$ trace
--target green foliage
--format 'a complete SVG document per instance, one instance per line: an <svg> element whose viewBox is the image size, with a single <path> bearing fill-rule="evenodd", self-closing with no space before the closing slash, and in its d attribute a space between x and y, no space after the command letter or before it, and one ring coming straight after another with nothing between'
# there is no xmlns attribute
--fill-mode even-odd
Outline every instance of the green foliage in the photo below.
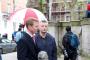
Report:
<svg viewBox="0 0 90 60"><path fill-rule="evenodd" d="M40 5L41 4L45 4L45 0L39 0Z"/></svg>
<svg viewBox="0 0 90 60"><path fill-rule="evenodd" d="M42 13L44 9L45 0L39 0L39 6L40 4L39 9Z"/></svg>

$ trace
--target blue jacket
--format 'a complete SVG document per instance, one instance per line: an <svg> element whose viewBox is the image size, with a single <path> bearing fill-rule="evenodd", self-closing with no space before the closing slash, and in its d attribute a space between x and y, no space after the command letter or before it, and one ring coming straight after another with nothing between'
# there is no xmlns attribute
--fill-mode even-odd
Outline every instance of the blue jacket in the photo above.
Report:
<svg viewBox="0 0 90 60"><path fill-rule="evenodd" d="M55 38L53 37L48 33L47 33L45 38L42 38L39 33L36 33L35 40L35 42L38 47L41 51L46 51L49 57L49 60L57 60L57 49L55 41Z"/></svg>
<svg viewBox="0 0 90 60"><path fill-rule="evenodd" d="M22 36L23 35L21 31L19 31L16 33L16 37L15 41L18 42Z"/></svg>

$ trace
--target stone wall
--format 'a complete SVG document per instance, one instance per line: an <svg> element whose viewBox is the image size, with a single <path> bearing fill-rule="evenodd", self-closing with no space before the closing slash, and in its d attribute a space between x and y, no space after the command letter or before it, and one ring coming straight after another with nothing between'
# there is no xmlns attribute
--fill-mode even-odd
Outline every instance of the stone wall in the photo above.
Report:
<svg viewBox="0 0 90 60"><path fill-rule="evenodd" d="M82 46L83 54L88 54L90 57L90 19L86 19L81 21L82 31Z"/></svg>
<svg viewBox="0 0 90 60"><path fill-rule="evenodd" d="M51 22L49 22L48 32L54 37L55 37L55 40L58 45L58 39L59 41L58 36L58 29L55 23Z"/></svg>
<svg viewBox="0 0 90 60"><path fill-rule="evenodd" d="M66 31L65 30L66 26L70 25L71 24L72 32L73 32L78 35L80 42L80 44L79 49L82 50L83 55L84 54L88 54L89 56L90 52L90 21L88 20L83 20L79 21L73 21L70 23L71 22L65 22L51 23L50 21L49 26L48 32L55 37L57 44L58 46L58 43L61 45L63 35L64 35ZM80 52L81 52L81 51L80 50Z"/></svg>

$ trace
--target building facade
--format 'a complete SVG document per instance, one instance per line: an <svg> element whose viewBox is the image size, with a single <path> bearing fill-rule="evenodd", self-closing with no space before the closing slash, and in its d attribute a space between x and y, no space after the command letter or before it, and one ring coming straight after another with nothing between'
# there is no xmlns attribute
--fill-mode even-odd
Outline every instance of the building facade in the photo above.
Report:
<svg viewBox="0 0 90 60"><path fill-rule="evenodd" d="M0 20L1 22L0 27L1 25L0 30L1 28L0 32L1 30L0 34L2 34L2 35L6 33L8 34L8 36L10 39L11 41L11 39L12 35L11 37L12 33L13 31L14 33L15 29L13 25L10 24L12 24L9 19L9 18L11 14L12 13L16 11L21 9L26 8L26 6L27 0L21 0L23 1L17 0L0 0L0 6L1 4L0 10L1 14L0 14L2 19Z"/></svg>
<svg viewBox="0 0 90 60"><path fill-rule="evenodd" d="M72 27L72 31L77 34L79 38L81 43L80 45L80 49L83 53L84 54L88 54L88 56L90 52L90 48L89 45L90 47L89 37L88 35L90 34L89 29L89 21L84 21L88 19L83 19L81 18L85 17L86 12L86 8L87 0L77 0L75 4L75 0L38 0L38 5L35 5L32 6L32 3L28 2L31 4L30 7L33 7L35 6L35 8L44 8L40 10L46 15L46 16L49 21L49 30L48 28L49 33L51 33L55 38L58 46L59 43L61 45L62 38L64 34L66 31L65 32L65 28L67 25L71 25ZM41 6L40 7L41 1L43 5ZM34 5L36 2L35 1L37 0L33 0L34 1ZM32 0L30 0L28 0L30 1Z"/></svg>
<svg viewBox="0 0 90 60"><path fill-rule="evenodd" d="M46 17L49 21L49 26L48 30L50 34L51 33L55 38L57 43L57 47L59 43L61 45L62 38L64 34L66 31L65 32L65 28L67 25L71 25L72 27L72 31L76 33L77 34L79 38L81 43L80 45L80 49L84 52L88 54L89 52L90 54L90 43L89 41L90 37L89 39L90 33L90 26L89 28L90 23L89 23L90 21L86 21L90 19L82 19L85 15L87 0L77 0L77 2L75 3L72 3L72 1L76 2L74 1L76 0L21 0L23 1L15 0L0 0L1 5L0 9L1 7L0 11L1 11L0 15L2 15L2 20L0 20L0 24L1 22L3 27L0 27L1 30L2 28L3 33L8 32L8 34L11 29L7 30L8 28L12 28L10 27L8 27L8 17L10 14L11 13L20 9L27 7L32 7L38 9L39 9L43 12L41 13L44 13ZM13 29L12 32L14 31Z"/></svg>

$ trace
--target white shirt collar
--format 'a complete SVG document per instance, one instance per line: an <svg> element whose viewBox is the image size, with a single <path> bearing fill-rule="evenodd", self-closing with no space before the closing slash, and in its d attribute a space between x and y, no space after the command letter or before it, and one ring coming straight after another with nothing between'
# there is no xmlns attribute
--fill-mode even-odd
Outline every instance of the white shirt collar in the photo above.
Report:
<svg viewBox="0 0 90 60"><path fill-rule="evenodd" d="M26 29L26 33L30 35L32 37L34 36L27 30Z"/></svg>

